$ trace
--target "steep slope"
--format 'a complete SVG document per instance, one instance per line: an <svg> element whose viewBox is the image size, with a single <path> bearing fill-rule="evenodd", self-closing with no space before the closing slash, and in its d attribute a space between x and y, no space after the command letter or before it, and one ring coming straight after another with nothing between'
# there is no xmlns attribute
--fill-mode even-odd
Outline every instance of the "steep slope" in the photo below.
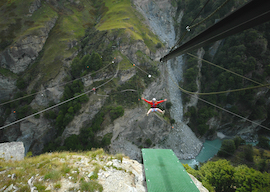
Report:
<svg viewBox="0 0 270 192"><path fill-rule="evenodd" d="M181 56L166 63L160 63L163 65L162 70L164 74L161 75L165 78L167 89L166 90L170 99L173 104L170 110L170 114L175 121L173 128L170 133L166 139L160 147L170 148L173 149L177 156L182 159L194 158L199 152L201 150L202 144L188 126L182 122L183 114L183 110L181 96L181 92L175 84L175 82L179 82L182 78L182 72L183 60ZM177 11L177 7L173 7L171 4L166 1L133 1L137 8L143 14L147 21L147 22L154 32L159 35L163 42L166 42L166 46L172 47L177 40L178 39L177 30L175 23L178 22L180 23L183 15L183 11ZM165 53L163 51L163 56ZM158 60L160 58L155 58ZM181 10L181 7L178 9Z"/></svg>
<svg viewBox="0 0 270 192"><path fill-rule="evenodd" d="M97 150L77 153L66 152L56 153L48 153L33 157L27 157L18 161L7 161L0 159L1 166L0 169L0 177L1 181L0 186L0 191L58 191L62 192L67 191L119 191L119 192L134 191L142 192L147 191L143 165L134 160L132 160L122 154L110 155L106 153L101 149ZM208 191L195 177L191 175L193 181L201 192L205 192ZM21 152L23 147L22 143L16 143L21 146L20 151ZM15 155L19 150L11 152ZM0 150L2 150L1 145Z"/></svg>
<svg viewBox="0 0 270 192"><path fill-rule="evenodd" d="M20 98L15 102L9 102L1 107L1 125L6 125L14 121L83 93L88 91L88 94L51 110L1 130L0 142L19 141L24 142L26 152L30 150L35 154L53 150L88 150L92 148L103 147L114 153L122 152L134 159L141 160L140 147L172 148L179 158L191 158L198 154L202 145L188 127L181 122L182 116L181 100L177 100L182 95L173 88L163 65L156 61L164 52L164 46L160 41L158 36L153 33L151 29L159 35L163 33L169 36L169 45L174 37L173 19L170 14L175 14L175 7L168 15L169 21L165 23L165 27L169 27L169 34L166 30L160 33L156 32L147 18L143 17L141 10L134 4L127 0L117 2L105 1L57 1L51 0L46 2L32 1L25 5L25 10L21 10L21 16L28 14L27 18L31 20L31 25L23 25L22 31L15 34L18 40L6 45L1 52L3 77L5 80L0 85L10 85L10 95L6 95L6 100ZM160 116L156 113L146 118L147 105L139 99L143 96L148 99L155 97L159 99L168 98L170 102L159 106L166 110L165 116ZM16 51L25 36L28 43L19 51L21 62L17 58L5 63L6 58L10 57L10 51L16 44ZM181 61L177 60L167 69L172 77L179 77L178 73L181 69ZM167 1L157 1L158 6L153 10L159 15L171 8ZM35 45L32 41L33 37L40 40L42 33L42 44ZM47 30L43 29L50 20L54 21ZM92 93L92 87L98 87L97 95ZM9 2L1 4L3 9L10 6ZM43 31L47 33L43 38ZM175 123L173 130L171 123ZM19 99L25 95L25 99Z"/></svg>
<svg viewBox="0 0 270 192"><path fill-rule="evenodd" d="M230 90L252 87L261 84L265 84L269 83L269 73L268 69L269 53L269 22L259 26L249 29L208 46L198 50L194 50L193 54L226 69L227 71L218 68L206 62L199 61L188 54L184 71L184 80L182 85L187 91L202 92L207 93L212 92L227 91L227 93L201 96L199 97L216 105L237 114L233 115L218 109L203 102L193 103L194 98L189 96L184 95L185 111L185 120L197 135L204 136L210 138L216 138L216 132L220 131L229 137L239 135L249 142L257 140L259 135L265 136L266 133L269 137L269 114L268 110L269 98L269 93L268 88L263 88L232 92ZM219 19L247 2L248 1L233 1L227 4L218 12L214 16L191 31L189 36L193 36L209 26ZM194 23L198 22L204 18L216 9L218 5L211 1ZM191 18L198 14L192 9L192 1L186 4L186 11L189 15L184 15L183 22L187 26ZM237 76L232 73L236 73L244 77ZM253 121L253 123L247 120ZM236 116L241 116L242 118Z"/></svg>

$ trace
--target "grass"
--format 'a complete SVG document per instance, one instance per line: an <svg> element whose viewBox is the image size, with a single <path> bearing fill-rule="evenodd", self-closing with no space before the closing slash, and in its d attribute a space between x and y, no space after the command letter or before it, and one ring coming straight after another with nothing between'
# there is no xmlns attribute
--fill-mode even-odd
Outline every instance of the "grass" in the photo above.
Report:
<svg viewBox="0 0 270 192"><path fill-rule="evenodd" d="M82 181L80 184L80 189L83 191L94 192L99 191L97 192L102 192L103 190L103 189L102 185L101 185L95 181L92 181L88 182Z"/></svg>
<svg viewBox="0 0 270 192"><path fill-rule="evenodd" d="M105 0L105 4L109 9L103 16L100 21L96 28L101 31L105 30L120 29L125 29L125 33L129 35L132 39L137 40L143 40L148 47L151 51L155 52L155 45L160 42L160 41L156 35L151 32L149 28L145 25L143 24L144 20L143 16L132 7L131 2L130 0L119 0L117 1Z"/></svg>
<svg viewBox="0 0 270 192"><path fill-rule="evenodd" d="M47 153L39 156L29 157L25 157L25 159L21 161L5 161L2 159L0 159L0 171L5 171L5 173L0 174L0 189L4 187L12 184L19 188L18 192L19 191L28 191L29 187L27 183L30 178L34 175L34 186L40 191L44 191L50 185L52 188L52 192L60 189L64 186L61 182L61 178L67 179L74 184L75 189L76 187L76 183L80 182L80 187L81 191L102 191L103 189L102 185L99 184L97 180L99 171L101 169L105 170L106 163L113 159L117 159L122 160L125 155L119 154L115 156L106 154L101 148L96 150L92 151L73 153L75 152ZM81 167L79 162L85 161L89 164L86 170L82 170L85 166ZM94 173L88 180L84 180L90 172ZM13 175L11 174L15 174L15 180L13 180L7 175ZM89 179L93 179L90 182Z"/></svg>
<svg viewBox="0 0 270 192"><path fill-rule="evenodd" d="M6 77L8 77L17 78L18 76L7 69L3 68L0 67L0 74Z"/></svg>

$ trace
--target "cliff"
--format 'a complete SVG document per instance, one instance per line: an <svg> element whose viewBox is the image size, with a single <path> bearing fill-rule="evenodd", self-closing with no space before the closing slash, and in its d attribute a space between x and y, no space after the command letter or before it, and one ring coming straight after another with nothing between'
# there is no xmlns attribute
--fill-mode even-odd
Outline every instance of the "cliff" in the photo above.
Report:
<svg viewBox="0 0 270 192"><path fill-rule="evenodd" d="M36 155L48 150L54 150L58 147L65 146L68 139L82 137L82 131L93 127L96 116L103 114L99 129L91 140L96 140L88 147L98 146L109 138L110 142L105 147L112 153L122 153L141 162L140 147L172 148L179 158L193 158L199 153L202 144L182 121L181 93L175 87L168 76L178 77L181 72L182 61L176 60L170 64L168 69L157 62L166 49L159 40L170 43L165 46L171 46L176 38L173 25L176 8L165 1L156 1L156 3L135 1L131 3L127 1L112 3L108 2L68 1L64 4L56 1L30 1L23 6L20 13L26 15L22 21L17 20L23 26L14 35L11 43L2 48L1 55L1 65L3 70L9 70L10 76L4 75L0 85L4 86L8 85L11 94L3 93L6 99L13 99L25 95L33 95L22 100L2 106L0 112L2 125L6 125L21 118L60 102L68 93L67 88L74 79L74 67L77 61L84 62L83 58L96 52L102 57L102 66L111 65L94 74L88 70L83 69L77 78L82 80L83 88L81 92L90 90L94 87L108 81L99 91L97 95L88 94L87 102L79 105L79 110L75 113L72 103L56 108L49 112L33 117L0 131L1 133L0 142L20 141L24 143L26 154L29 150ZM149 117L145 116L149 106L138 100L142 96L148 99L155 97L159 99L167 98L173 104L171 108L166 109L166 104L159 105L166 111L165 117L153 113ZM115 120L110 117L111 113L106 107L115 107L120 105L125 109L122 117ZM12 4L13 9L7 9L13 13L22 5L20 1ZM4 10L10 4L5 4L1 6ZM166 12L162 20L157 19ZM86 144L77 144L81 147L86 147ZM181 13L177 20L181 21ZM134 91L121 92L130 89ZM9 25L7 31L12 30ZM122 6L121 10L115 8ZM70 110L65 109L69 105ZM174 126L170 123L175 121Z"/></svg>

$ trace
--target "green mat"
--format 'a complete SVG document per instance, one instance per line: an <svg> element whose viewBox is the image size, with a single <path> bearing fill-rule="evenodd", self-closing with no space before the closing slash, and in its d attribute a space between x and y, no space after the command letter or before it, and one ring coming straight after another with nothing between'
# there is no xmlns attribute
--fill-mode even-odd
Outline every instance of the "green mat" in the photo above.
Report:
<svg viewBox="0 0 270 192"><path fill-rule="evenodd" d="M196 186L193 182L180 162L171 149L142 149L143 161L146 179L148 192L200 192Z"/></svg>

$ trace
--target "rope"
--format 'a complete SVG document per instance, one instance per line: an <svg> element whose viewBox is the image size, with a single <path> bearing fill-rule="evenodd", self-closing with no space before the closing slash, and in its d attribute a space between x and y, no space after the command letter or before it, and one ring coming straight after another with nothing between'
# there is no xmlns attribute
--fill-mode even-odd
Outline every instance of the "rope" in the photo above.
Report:
<svg viewBox="0 0 270 192"><path fill-rule="evenodd" d="M190 29L196 27L204 22L214 15L214 14L226 5L229 1L230 0L227 0L220 6L212 13L211 14L201 21L191 26L188 26L189 31Z"/></svg>
<svg viewBox="0 0 270 192"><path fill-rule="evenodd" d="M8 124L1 127L0 126L0 130L15 124L25 120L29 118L42 113L49 110L66 103L82 96L93 91L92 89L90 90L85 92L81 94L64 101L52 106L47 108L43 110L28 116L13 122ZM117 76L119 69L119 65L118 63L118 68L115 75L109 80L106 82L102 84L95 88L99 88L103 86L111 81Z"/></svg>
<svg viewBox="0 0 270 192"><path fill-rule="evenodd" d="M270 128L267 127L255 122L244 117L230 111L223 108L219 106L209 102L205 100L200 98L201 97L197 97L198 99L204 102L217 108L233 115L238 117L239 118L249 122L256 125L266 129L269 130L270 130ZM189 95L193 97L195 96L193 95Z"/></svg>
<svg viewBox="0 0 270 192"><path fill-rule="evenodd" d="M167 73L168 73L170 78L175 85L181 90L185 93L191 96L191 97L195 97L204 102L217 108L233 115L244 120L252 123L256 125L266 129L269 130L270 130L270 128L267 127L259 124L246 118L239 115L223 108L207 101L203 99L199 98L201 97L196 97L195 94L198 94L193 92L189 93L189 92L185 90L183 91L181 87L176 84L171 77L171 76L167 70L166 68Z"/></svg>
<svg viewBox="0 0 270 192"><path fill-rule="evenodd" d="M244 76L239 74L227 69L213 63L198 57L190 53L187 53L187 54L203 61L214 66L224 70L235 75L250 81L259 85L264 85L260 83L248 78Z"/></svg>
<svg viewBox="0 0 270 192"><path fill-rule="evenodd" d="M194 92L188 91L179 86L178 84L174 82L170 75L169 76L170 78L175 85L182 91L189 94L198 95L208 95L221 94L235 92L247 90L259 88L270 86L270 84L261 85L250 87L237 89L224 91L215 92L203 93Z"/></svg>
<svg viewBox="0 0 270 192"><path fill-rule="evenodd" d="M98 72L108 67L114 63L111 63L106 66L102 68L97 71L91 73L79 78L77 78L73 80L66 82L62 84L56 85L48 88L51 88L63 86L67 84L71 83L76 80L82 79L87 76L89 76ZM31 96L36 95L40 93L42 93L46 90L41 90L43 91L39 91L35 93L29 94L25 96L11 100L8 101L3 103L0 103L0 106L16 101L26 98ZM46 89L48 89L47 87Z"/></svg>

